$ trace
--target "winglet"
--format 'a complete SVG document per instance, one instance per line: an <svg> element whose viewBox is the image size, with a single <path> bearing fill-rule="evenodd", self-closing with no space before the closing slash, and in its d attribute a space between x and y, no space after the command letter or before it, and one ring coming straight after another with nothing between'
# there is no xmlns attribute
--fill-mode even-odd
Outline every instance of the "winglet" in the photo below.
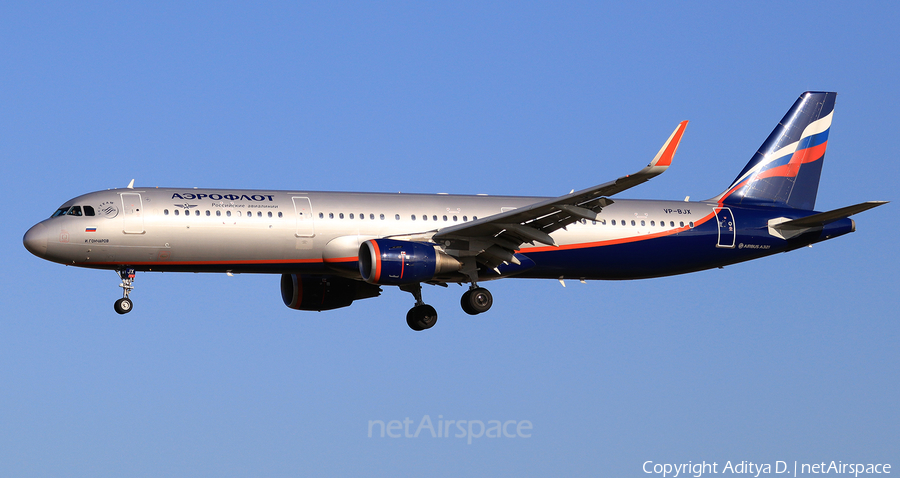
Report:
<svg viewBox="0 0 900 478"><path fill-rule="evenodd" d="M133 189L134 187L134 179L132 179L128 185L127 188L129 189Z"/></svg>
<svg viewBox="0 0 900 478"><path fill-rule="evenodd" d="M648 166L649 167L667 167L671 165L672 160L684 133L688 121L682 121L676 128Z"/></svg>

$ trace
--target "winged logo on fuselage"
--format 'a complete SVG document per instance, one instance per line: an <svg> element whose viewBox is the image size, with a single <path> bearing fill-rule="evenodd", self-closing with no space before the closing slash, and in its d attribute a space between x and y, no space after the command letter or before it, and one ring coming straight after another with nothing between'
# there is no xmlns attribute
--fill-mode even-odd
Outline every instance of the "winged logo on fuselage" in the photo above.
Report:
<svg viewBox="0 0 900 478"><path fill-rule="evenodd" d="M107 201L100 204L99 209L100 213L105 217L110 219L115 218L118 214L118 209L115 204L115 203L111 201Z"/></svg>

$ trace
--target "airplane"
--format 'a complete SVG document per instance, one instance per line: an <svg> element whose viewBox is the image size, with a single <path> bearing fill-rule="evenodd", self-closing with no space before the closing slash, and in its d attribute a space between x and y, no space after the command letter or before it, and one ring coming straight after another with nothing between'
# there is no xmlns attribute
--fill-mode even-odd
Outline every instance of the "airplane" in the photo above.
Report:
<svg viewBox="0 0 900 478"><path fill-rule="evenodd" d="M119 315L133 310L131 294L137 271L281 274L280 290L284 304L293 310L319 311L346 307L357 300L379 296L383 286L396 286L414 296L415 304L407 313L407 325L416 332L434 327L438 312L422 300L422 285L470 284L461 298L462 309L469 315L483 314L493 306L492 294L479 283L508 277L550 279L615 280L661 277L721 267L807 246L855 231L852 215L887 203L873 200L825 212L813 210L837 96L834 92L803 92L727 190L705 201L636 200L611 198L664 172L670 166L688 122L681 122L646 168L616 180L553 198L473 195L334 192L175 188L135 188L133 179L127 188L93 192L66 201L48 218L31 227L23 237L24 247L38 257L64 265L118 271L124 295L113 304Z"/></svg>

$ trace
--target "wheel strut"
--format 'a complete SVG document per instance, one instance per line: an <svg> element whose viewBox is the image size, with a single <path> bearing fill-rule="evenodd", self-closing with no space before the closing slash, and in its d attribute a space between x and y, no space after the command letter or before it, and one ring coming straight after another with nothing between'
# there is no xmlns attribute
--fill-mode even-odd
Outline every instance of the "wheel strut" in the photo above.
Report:
<svg viewBox="0 0 900 478"><path fill-rule="evenodd" d="M115 311L120 314L124 314L130 312L133 307L133 303L129 298L129 293L135 289L133 283L136 275L134 269L125 269L121 270L116 270L122 281L119 287L123 288L123 297L115 302L114 307Z"/></svg>
<svg viewBox="0 0 900 478"><path fill-rule="evenodd" d="M422 299L422 290L421 283L416 283L414 284L407 284L399 286L401 290L407 292L411 293L414 297L416 301L415 306L419 306L424 305L424 301Z"/></svg>
<svg viewBox="0 0 900 478"><path fill-rule="evenodd" d="M416 300L415 305L408 311L407 318L407 324L412 330L419 331L433 327L437 320L437 312L433 307L424 303L421 292L421 283L401 285L400 289L413 295Z"/></svg>
<svg viewBox="0 0 900 478"><path fill-rule="evenodd" d="M478 286L477 282L478 278L478 273L477 264L473 258L468 258L461 271L468 277L470 284L469 288L462 296L460 302L462 308L468 315L476 315L485 312L491 308L493 301L491 293L486 289Z"/></svg>

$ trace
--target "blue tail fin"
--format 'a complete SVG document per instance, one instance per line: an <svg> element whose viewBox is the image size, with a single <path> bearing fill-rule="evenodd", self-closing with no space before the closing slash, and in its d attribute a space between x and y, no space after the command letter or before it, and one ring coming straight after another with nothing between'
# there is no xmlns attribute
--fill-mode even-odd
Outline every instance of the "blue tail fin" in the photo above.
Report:
<svg viewBox="0 0 900 478"><path fill-rule="evenodd" d="M835 104L836 92L806 92L801 95L727 190L713 199L722 204L741 205L760 205L783 206L807 210L814 210L817 191Z"/></svg>

